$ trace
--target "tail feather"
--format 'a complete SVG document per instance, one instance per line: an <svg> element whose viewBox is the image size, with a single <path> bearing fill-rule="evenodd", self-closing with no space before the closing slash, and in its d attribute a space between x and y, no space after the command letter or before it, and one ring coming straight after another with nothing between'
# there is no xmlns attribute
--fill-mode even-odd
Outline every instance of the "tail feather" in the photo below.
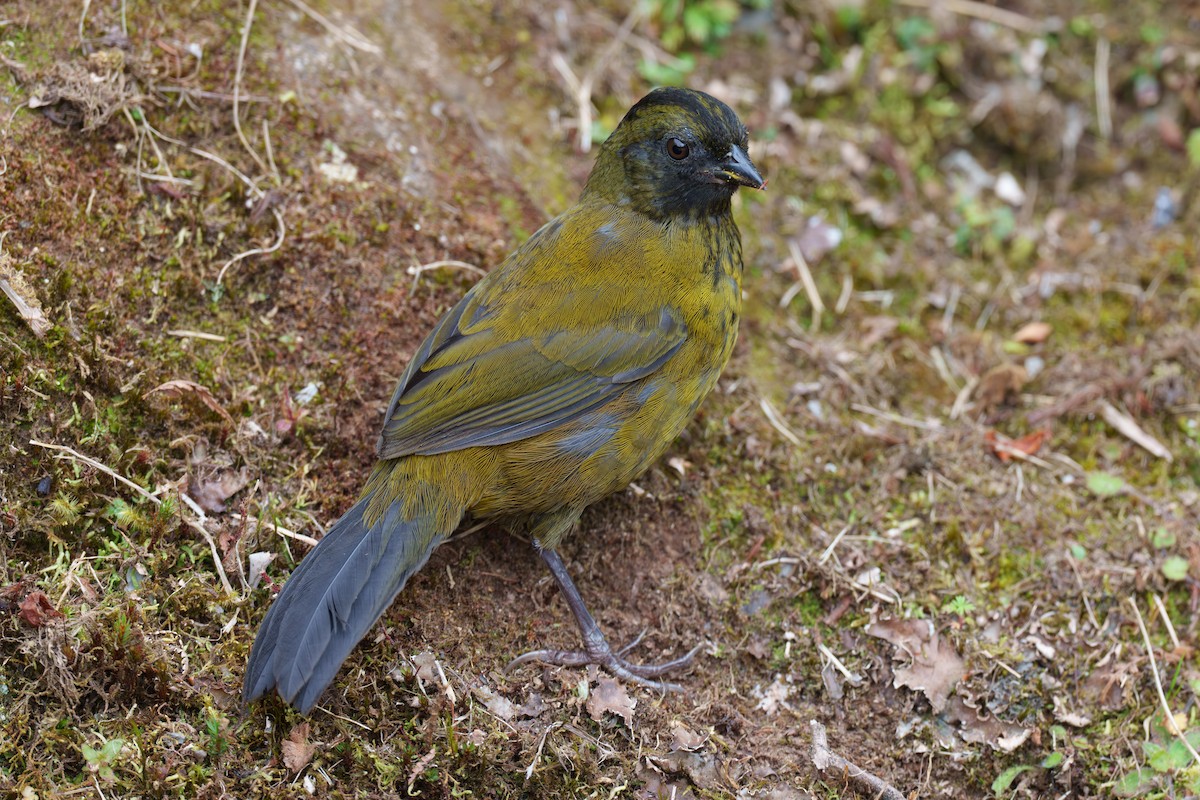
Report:
<svg viewBox="0 0 1200 800"><path fill-rule="evenodd" d="M338 671L348 654L389 606L411 576L425 564L433 549L453 531L461 512L446 531L444 511L440 527L435 512L405 516L401 501L393 502L373 524L365 516L372 494L366 495L339 519L316 547L300 563L269 610L255 640L244 679L243 700L248 702L275 688L282 698L307 714Z"/></svg>

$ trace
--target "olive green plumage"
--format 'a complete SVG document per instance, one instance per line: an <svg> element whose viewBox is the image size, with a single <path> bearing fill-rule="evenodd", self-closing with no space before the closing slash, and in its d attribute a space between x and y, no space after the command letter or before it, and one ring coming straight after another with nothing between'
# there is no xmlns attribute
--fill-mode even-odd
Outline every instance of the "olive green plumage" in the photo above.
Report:
<svg viewBox="0 0 1200 800"><path fill-rule="evenodd" d="M746 130L728 107L706 94L680 89L658 89L634 106L602 148L578 204L547 224L476 285L444 316L415 355L395 390L377 446L378 461L359 502L338 521L295 571L263 621L247 669L243 695L248 701L275 687L285 699L307 712L351 650L437 545L452 533L464 516L511 519L531 531L541 549L553 551L587 505L628 485L659 458L712 389L734 346L740 309L742 266L740 237L730 211L730 199L738 185L763 185L746 154Z"/></svg>

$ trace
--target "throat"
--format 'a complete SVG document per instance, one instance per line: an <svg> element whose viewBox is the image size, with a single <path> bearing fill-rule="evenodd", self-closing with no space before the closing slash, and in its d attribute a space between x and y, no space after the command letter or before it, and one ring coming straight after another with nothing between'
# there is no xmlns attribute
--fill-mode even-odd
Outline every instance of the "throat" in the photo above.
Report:
<svg viewBox="0 0 1200 800"><path fill-rule="evenodd" d="M741 236L730 212L715 214L676 214L660 223L673 241L672 248L675 252L693 254L693 269L715 288L720 284L730 281L740 286L743 269Z"/></svg>
<svg viewBox="0 0 1200 800"><path fill-rule="evenodd" d="M715 225L722 217L732 222L731 193L726 187L715 184L695 183L678 187L674 191L653 196L648 204L650 208L650 214L661 219L666 218L678 219L690 224L702 224Z"/></svg>

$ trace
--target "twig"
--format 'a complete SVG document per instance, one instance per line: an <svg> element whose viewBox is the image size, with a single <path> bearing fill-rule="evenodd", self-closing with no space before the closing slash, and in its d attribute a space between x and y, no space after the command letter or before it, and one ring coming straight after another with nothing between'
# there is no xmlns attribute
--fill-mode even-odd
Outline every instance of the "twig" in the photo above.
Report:
<svg viewBox="0 0 1200 800"><path fill-rule="evenodd" d="M1156 457L1164 459L1168 462L1174 461L1170 451L1153 437L1147 433L1130 417L1119 410L1106 400L1101 400L1099 405L1103 419L1120 433Z"/></svg>
<svg viewBox="0 0 1200 800"><path fill-rule="evenodd" d="M564 725L560 720L549 725L542 733L539 739L538 745L533 759L525 772L525 778L527 782L531 779L537 764L540 759L546 739L549 733L555 729Z"/></svg>
<svg viewBox="0 0 1200 800"><path fill-rule="evenodd" d="M902 425L919 429L931 431L940 431L944 427L939 420L927 420L923 421L876 409L861 403L852 403L851 409Z"/></svg>
<svg viewBox="0 0 1200 800"><path fill-rule="evenodd" d="M1109 77L1109 64L1111 48L1111 44L1107 38L1101 36L1096 43L1096 58L1094 68L1094 82L1098 125L1101 138L1107 141L1111 139L1113 131Z"/></svg>
<svg viewBox="0 0 1200 800"><path fill-rule="evenodd" d="M1174 648L1178 649L1181 644L1173 625L1159 595L1155 594L1153 598L1156 608L1160 616L1163 621Z"/></svg>
<svg viewBox="0 0 1200 800"><path fill-rule="evenodd" d="M798 447L804 445L797 435L790 429L770 402L765 398L760 398L760 406L769 424L777 431L788 441Z"/></svg>
<svg viewBox="0 0 1200 800"><path fill-rule="evenodd" d="M195 184L194 180L174 177L167 175L160 175L151 173L138 169L136 172L138 178L160 183L167 183L185 186L191 186Z"/></svg>
<svg viewBox="0 0 1200 800"><path fill-rule="evenodd" d="M91 0L83 0L81 13L78 25L78 37L82 45L85 41L84 36L85 22L89 9Z"/></svg>
<svg viewBox="0 0 1200 800"><path fill-rule="evenodd" d="M233 118L235 130L241 143L264 172L270 172L267 164L251 146L242 130L239 111L240 103L240 86L244 69L245 54L247 49L249 37L258 0L249 0L245 22L243 27L236 65L233 92Z"/></svg>
<svg viewBox="0 0 1200 800"><path fill-rule="evenodd" d="M822 553L818 560L817 564L824 564L832 555L834 551L843 538L850 530L851 526L847 525L838 533Z"/></svg>
<svg viewBox="0 0 1200 800"><path fill-rule="evenodd" d="M233 94L175 86L154 86L155 91L166 93L176 93L188 97L226 102L232 102ZM240 94L239 98L241 103L273 103L276 99L262 95Z"/></svg>
<svg viewBox="0 0 1200 800"><path fill-rule="evenodd" d="M999 667L1017 679L1022 679L1022 675L1016 670L1005 663L998 657L989 652L985 649L979 651L988 658Z"/></svg>
<svg viewBox="0 0 1200 800"><path fill-rule="evenodd" d="M339 714L323 706L318 705L317 707L327 714L333 717L349 723L358 727L365 731L369 731L373 730L370 726L357 719Z"/></svg>
<svg viewBox="0 0 1200 800"><path fill-rule="evenodd" d="M216 342L227 342L227 337L221 335L183 329L166 330L166 334L183 338L193 338Z"/></svg>
<svg viewBox="0 0 1200 800"><path fill-rule="evenodd" d="M823 772L831 768L842 772L847 777L867 787L875 798L882 800L908 800L904 794L886 782L833 752L828 748L826 728L813 719L810 723L813 741L812 748L812 760L817 769Z"/></svg>
<svg viewBox="0 0 1200 800"><path fill-rule="evenodd" d="M578 147L581 152L589 152L591 144L592 130L591 96L593 84L608 62L627 39L643 13L644 4L635 3L609 44L587 71L582 78L577 77L571 69L564 56L559 51L552 54L551 63L559 73L575 100L578 112Z"/></svg>
<svg viewBox="0 0 1200 800"><path fill-rule="evenodd" d="M232 174L246 186L255 199L262 199L266 194L252 179L225 159L211 152L189 145L185 142L163 134L143 120L141 124L153 135L150 140L153 145L154 137L187 149L191 153L211 161ZM270 209L276 220L278 229L278 238L271 246L264 248L255 248L239 253L224 263L219 271L215 285L220 286L229 268L244 259L252 256L273 253L281 248L286 238L286 227L282 216L276 207ZM263 163L242 136L245 145L261 164ZM159 153L160 162L166 163L161 153ZM239 118L235 112L235 121ZM238 125L239 136L242 133ZM274 175L278 183L278 174Z"/></svg>
<svg viewBox="0 0 1200 800"><path fill-rule="evenodd" d="M28 358L30 354L15 341L0 331L0 338L10 347L19 352L24 356ZM31 388L26 385L26 391ZM44 398L47 396L43 395L41 396Z"/></svg>
<svg viewBox="0 0 1200 800"><path fill-rule="evenodd" d="M828 660L830 664L848 680L853 684L857 685L863 681L862 677L850 671L843 663L826 645L818 643L817 648L820 653Z"/></svg>
<svg viewBox="0 0 1200 800"><path fill-rule="evenodd" d="M337 25L300 0L289 0L296 8L326 29L332 36L348 46L373 55L378 55L382 53L382 48L371 41L364 35L352 27Z"/></svg>
<svg viewBox="0 0 1200 800"><path fill-rule="evenodd" d="M219 577L227 592L231 594L236 594L225 572L221 556L216 542L203 524L207 519L206 515L196 502L185 493L178 492L180 499L196 514L199 519L195 520L184 518L184 522L191 528L201 534L208 544ZM243 588L247 585L243 575Z"/></svg>
<svg viewBox="0 0 1200 800"><path fill-rule="evenodd" d="M799 247L793 240L789 239L787 243L790 255L801 283L812 308L812 330L819 330L821 317L826 308L820 296L808 264ZM781 299L780 306L784 307L788 304L794 295L790 289L785 296L787 303Z"/></svg>
<svg viewBox="0 0 1200 800"><path fill-rule="evenodd" d="M306 544L314 548L318 543L317 539L308 536L291 530L282 526L275 522L271 522L271 526L277 534Z"/></svg>
<svg viewBox="0 0 1200 800"><path fill-rule="evenodd" d="M57 458L69 458L86 464L108 475L157 505L161 503L161 499L156 495L114 471L102 463L66 446L43 442L31 438L29 444L65 454Z"/></svg>
<svg viewBox="0 0 1200 800"><path fill-rule="evenodd" d="M463 261L451 260L438 260L427 264L407 267L406 272L414 277L410 290L410 294L416 290L419 278L425 272L443 268L467 271L480 276L486 275L486 271L478 266Z"/></svg>
<svg viewBox="0 0 1200 800"><path fill-rule="evenodd" d="M751 569L758 570L764 569L772 566L776 566L781 564L786 565L799 565L803 563L802 559L796 557L782 556L755 563L751 565Z"/></svg>
<svg viewBox="0 0 1200 800"><path fill-rule="evenodd" d="M852 276L848 273L843 275L841 292L835 305L834 310L835 314L841 315L845 312L854 293L854 285Z"/></svg>
<svg viewBox="0 0 1200 800"><path fill-rule="evenodd" d="M1014 12L970 0L899 0L900 4L915 8L942 9L956 14L986 21L1032 35L1042 34L1047 28L1045 23Z"/></svg>
<svg viewBox="0 0 1200 800"><path fill-rule="evenodd" d="M1133 610L1146 647L1151 667L1153 680L1165 718L1168 730L1181 742L1199 765L1200 755L1177 725L1175 721L1175 716L1166 698L1162 685L1152 644L1146 626L1135 599L1131 594L1127 599Z"/></svg>
<svg viewBox="0 0 1200 800"><path fill-rule="evenodd" d="M102 463L66 446L53 444L30 439L31 445L58 452L56 458L76 460L106 474L156 505L161 505L161 498L121 475ZM200 533L210 545L216 572L223 586L230 595L236 594L231 585L225 572L216 543L205 527L195 520L184 517L183 521L187 526ZM180 499L203 519L204 513L186 494L179 492Z"/></svg>
<svg viewBox="0 0 1200 800"><path fill-rule="evenodd" d="M224 159L210 152L190 146L183 142L162 136L167 141L186 147L194 154L212 161L232 173L247 186L257 199L262 198L265 194L251 178Z"/></svg>
<svg viewBox="0 0 1200 800"><path fill-rule="evenodd" d="M1002 441L998 438L987 443L995 452L1005 454L1015 460L1032 464L1040 467L1044 469L1053 470L1054 466L1047 461L1011 445L1011 443Z"/></svg>
<svg viewBox="0 0 1200 800"><path fill-rule="evenodd" d="M1095 615L1074 556L1068 548L1066 554L1066 559L1073 572L1089 619L1093 626L1098 631L1102 629Z"/></svg>
<svg viewBox="0 0 1200 800"><path fill-rule="evenodd" d="M268 121L265 117L262 121L262 134L268 163L270 172L274 179L277 186L281 183L277 166L274 159L273 149Z"/></svg>
<svg viewBox="0 0 1200 800"><path fill-rule="evenodd" d="M219 272L216 281L216 285L220 286L228 269L233 265L248 257L273 253L281 248L286 236L286 229L282 216L277 209L273 208L271 210L277 221L279 235L274 244L266 248L255 248L239 253L224 263Z"/></svg>
<svg viewBox="0 0 1200 800"><path fill-rule="evenodd" d="M53 326L35 297L28 300L22 295L18 287L5 276L0 273L0 292L6 296L15 307L21 318L38 338L43 338ZM4 237L0 235L0 245Z"/></svg>

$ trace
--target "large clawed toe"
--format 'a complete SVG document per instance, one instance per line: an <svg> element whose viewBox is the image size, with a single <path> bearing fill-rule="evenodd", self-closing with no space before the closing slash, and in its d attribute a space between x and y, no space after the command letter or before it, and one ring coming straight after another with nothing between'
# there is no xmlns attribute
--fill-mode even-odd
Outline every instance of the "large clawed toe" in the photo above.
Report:
<svg viewBox="0 0 1200 800"><path fill-rule="evenodd" d="M594 664L604 667L615 676L639 685L663 691L682 691L681 685L653 679L668 672L687 667L701 649L699 645L683 656L660 664L638 665L625 660L624 656L640 644L645 634L644 630L631 642L614 651L589 612L556 552L548 549L539 551L552 573L580 628L584 642L584 649L576 651L552 649L543 649L527 652L514 659L507 665L506 670L535 661L561 666L579 666Z"/></svg>
<svg viewBox="0 0 1200 800"><path fill-rule="evenodd" d="M507 665L506 670L510 670L518 665L535 661L561 666L579 666L594 664L601 666L617 677L645 687L665 691L682 691L683 687L678 684L655 680L657 676L689 666L702 646L697 646L681 657L658 664L634 664L621 657L642 639L640 635L634 642L614 652L603 638L598 641L590 638L588 650L573 651L553 649L544 649L527 652L514 659Z"/></svg>

